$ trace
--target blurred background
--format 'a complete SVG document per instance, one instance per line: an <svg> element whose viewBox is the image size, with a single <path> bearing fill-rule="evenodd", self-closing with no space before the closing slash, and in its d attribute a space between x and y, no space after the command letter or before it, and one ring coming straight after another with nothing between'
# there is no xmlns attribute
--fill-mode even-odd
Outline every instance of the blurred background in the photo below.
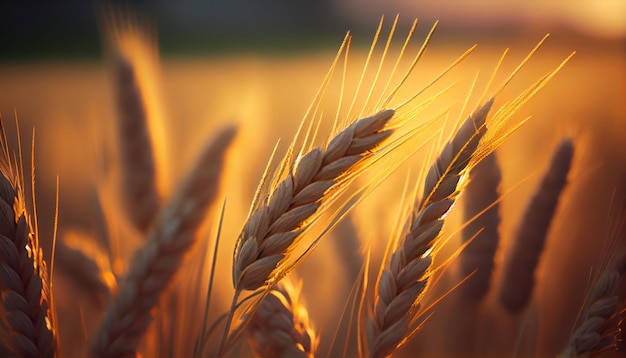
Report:
<svg viewBox="0 0 626 358"><path fill-rule="evenodd" d="M153 29L159 56L152 80L159 99L157 104L167 124L168 181L176 184L185 173L216 126L236 121L241 129L225 173L224 193L229 199L227 239L236 237L273 144L280 138L290 139L316 92L347 30L355 35L350 55L358 62L364 59L381 16L385 15L387 30L395 14L400 14L397 36L402 40L415 17L420 20L415 37L418 44L436 20L441 21L426 54L416 70L417 79L406 87L418 89L470 46L478 42L479 47L461 66L449 74L449 82L462 82L432 113L456 103L455 116L477 71L481 72L478 94L505 48L512 48L498 79L504 78L548 31L552 36L524 70L500 96L508 101L576 50L575 58L517 115L518 121L532 114L532 119L499 149L504 188L515 188L503 202L503 241L515 229L525 203L549 161L551 151L563 137L573 137L577 146L573 175L545 254L544 277L536 294L543 310L541 350L553 354L561 345L568 332L554 328L564 323L572 325L585 289L589 268L601 257L608 214L614 190L626 191L626 0L561 0L548 2L537 0L420 1L402 0L378 1L336 0L304 1L126 1L117 6L131 9ZM10 143L15 144L13 117L19 117L23 146L30 142L31 128L36 127L35 153L40 225L45 246L52 232L56 176L60 178L60 230L98 235L100 222L93 214L102 180L99 165L111 161L100 147L110 145L112 121L116 118L112 69L102 31L101 11L104 5L81 1L33 1L26 3L0 2L0 113L8 129ZM379 237L389 235L396 210L389 210L388 198L401 196L401 185L411 165L384 184L353 214L360 240L382 249ZM333 314L323 310L336 300L322 292L335 292L351 280L344 277L345 282L305 285L304 291L317 296L311 315L317 326L331 332ZM312 259L307 269L312 273L333 275L333 267ZM321 246L321 255L333 255L332 247ZM334 88L326 96L337 100L339 90ZM564 302L570 302L569 309L554 309ZM355 69L348 79L356 80L359 70ZM419 168L419 158L414 159L412 169Z"/></svg>
<svg viewBox="0 0 626 358"><path fill-rule="evenodd" d="M378 1L337 0L307 1L286 1L276 0L262 1L162 1L87 2L69 0L54 4L44 1L33 1L26 4L3 2L0 6L2 12L0 57L3 61L65 59L100 59L102 50L99 32L99 9L110 4L128 6L149 17L158 25L161 53L170 56L213 54L228 51L265 52L304 50L312 51L331 44L333 48L338 37L349 28L354 32L370 31L381 15L392 16L401 14L406 25L414 17L426 22L440 20L443 26L440 31L454 38L481 35L487 38L500 38L516 34L558 31L578 38L623 40L626 33L626 4L621 0L575 1L556 0L548 3L539 0L523 1L507 0L503 1L481 0L468 3L451 0L432 2L417 2L406 0Z"/></svg>

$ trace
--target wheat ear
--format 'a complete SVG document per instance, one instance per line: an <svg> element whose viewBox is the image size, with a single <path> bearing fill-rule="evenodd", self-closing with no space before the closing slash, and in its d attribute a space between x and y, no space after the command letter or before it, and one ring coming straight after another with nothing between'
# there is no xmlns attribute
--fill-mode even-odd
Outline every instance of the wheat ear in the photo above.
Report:
<svg viewBox="0 0 626 358"><path fill-rule="evenodd" d="M622 239L626 233L626 199L622 199L621 206L613 206L614 202L611 203L610 214L607 226L609 239L604 251L600 265L599 274L588 291L584 304L577 320L577 325L570 337L564 350L560 356L564 358L575 357L582 355L597 356L604 352L618 349L623 333L620 327L624 317L625 310L618 311L618 306L623 306L623 297L619 291L620 285L626 271L626 258Z"/></svg>
<svg viewBox="0 0 626 358"><path fill-rule="evenodd" d="M290 280L283 280L270 291L268 295L263 298L251 319L247 329L248 339L253 352L257 357L314 357L317 341L315 334L309 323L307 310L299 300L300 288L295 286Z"/></svg>
<svg viewBox="0 0 626 358"><path fill-rule="evenodd" d="M560 196L567 183L567 176L570 170L574 149L572 140L568 139L560 143L553 155L550 165L539 186L529 203L526 209L516 236L513 240L510 259L505 260L499 292L499 299L502 306L510 313L517 313L525 308L531 297L535 282L535 272L544 247L549 228L556 211Z"/></svg>
<svg viewBox="0 0 626 358"><path fill-rule="evenodd" d="M0 305L0 352L22 357L52 357L56 356L57 340L52 309L52 293L48 278L48 269L40 247L37 233L32 230L27 214L21 180L24 176L16 172L17 165L12 165L9 158L9 152L2 127L3 152L0 161Z"/></svg>
<svg viewBox="0 0 626 358"><path fill-rule="evenodd" d="M498 228L500 222L499 203L499 188L501 180L501 174L495 151L481 160L470 172L470 180L464 191L464 214L465 220L471 220L463 229L461 239L465 242L472 240L459 256L460 276L468 279L459 289L464 301L480 302L488 292L494 267L494 257L498 246L499 238Z"/></svg>
<svg viewBox="0 0 626 358"><path fill-rule="evenodd" d="M138 15L128 8L106 5L102 7L102 21L104 33L104 42L111 55L114 68L114 85L118 117L117 130L122 202L131 223L145 236L160 210L162 196L166 195L170 197L169 169L168 140L166 124L164 120L162 106L164 102L160 94L158 45L155 30L149 18Z"/></svg>
<svg viewBox="0 0 626 358"><path fill-rule="evenodd" d="M160 200L156 184L156 169L153 156L152 145L142 96L135 73L133 65L120 54L116 62L116 89L118 112L118 118L117 122L121 169L122 197L130 220L140 231L146 233L159 210Z"/></svg>
<svg viewBox="0 0 626 358"><path fill-rule="evenodd" d="M602 340L607 329L607 323L616 313L618 303L619 299L616 293L622 274L616 267L610 267L604 271L595 284L588 299L589 304L583 312L582 319L580 323L570 337L566 348L561 357L575 357L587 353L597 353L609 347L616 342L606 342L602 345Z"/></svg>
<svg viewBox="0 0 626 358"><path fill-rule="evenodd" d="M480 140L486 131L485 122L493 103L493 99L484 104L467 119L448 143L427 174L422 199L416 202L415 208L407 222L407 232L395 251L391 255L389 263L379 277L373 317L369 322L370 342L370 357L384 357L393 353L401 342L409 336L409 325L414 317L429 281L432 262L432 248L438 241L444 221L444 217L453 204L458 194L457 185L478 146Z"/></svg>
<svg viewBox="0 0 626 358"><path fill-rule="evenodd" d="M317 211L323 201L360 162L372 155L372 151L382 144L394 131L385 127L395 113L393 110L384 110L374 115L358 120L337 134L329 143L326 148L316 147L299 157L285 178L279 182L273 191L252 213L244 226L236 244L233 266L233 283L236 290L254 290L263 286L271 277L297 238Z"/></svg>
<svg viewBox="0 0 626 358"><path fill-rule="evenodd" d="M92 342L91 355L99 357L105 357L134 355L139 341L143 335L151 319L151 310L157 305L159 298L173 278L187 253L195 242L195 233L202 223L211 204L216 196L225 153L236 132L235 127L228 127L217 134L214 140L206 147L196 165L181 186L171 202L163 209L149 234L147 243L136 255L115 299L109 305L99 330Z"/></svg>

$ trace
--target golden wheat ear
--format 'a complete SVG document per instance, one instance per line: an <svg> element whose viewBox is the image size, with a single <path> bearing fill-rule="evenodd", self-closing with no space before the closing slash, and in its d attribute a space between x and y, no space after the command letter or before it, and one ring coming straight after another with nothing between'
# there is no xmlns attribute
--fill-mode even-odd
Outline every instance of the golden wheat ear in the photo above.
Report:
<svg viewBox="0 0 626 358"><path fill-rule="evenodd" d="M218 132L206 148L170 203L162 209L149 234L145 246L136 254L115 298L109 305L99 330L92 340L91 355L98 357L110 357L136 354L137 346L144 334L152 318L152 311L174 277L182 263L185 255L195 243L197 231L202 224L211 205L216 196L226 152L236 133L235 127L228 127Z"/></svg>
<svg viewBox="0 0 626 358"><path fill-rule="evenodd" d="M445 215L453 205L457 195L457 186L462 174L478 147L478 143L486 131L485 122L494 101L490 100L473 113L462 125L454 136L447 144L427 174L422 198L415 203L415 209L406 222L407 231L382 272L377 283L373 317L368 322L370 357L385 357L392 354L410 334L410 325L419 308L419 302L427 288L430 279L432 262L432 249L440 237Z"/></svg>
<svg viewBox="0 0 626 358"><path fill-rule="evenodd" d="M1 136L0 143L2 150L0 157L0 352L10 356L33 357L54 357L57 352L57 339L52 300L52 293L47 264L44 260L37 232L33 230L26 207L23 189L23 172L16 161L12 162L3 125L0 117Z"/></svg>
<svg viewBox="0 0 626 358"><path fill-rule="evenodd" d="M372 116L360 119L333 137L325 148L317 147L300 156L288 174L276 187L269 196L251 214L238 239L233 261L233 282L236 290L255 290L265 285L266 281L274 276L279 264L286 256L292 245L318 210L324 200L345 183L345 179L389 137L394 130L387 127L395 112L391 110L384 110Z"/></svg>
<svg viewBox="0 0 626 358"><path fill-rule="evenodd" d="M270 189L270 193L255 205L238 238L233 257L233 283L235 290L224 332L223 343L217 355L223 354L237 337L247 320L244 320L231 332L231 326L240 295L245 290L253 290L270 288L284 276L294 265L289 266L284 262L295 258L289 256L300 237L319 216L320 208L332 201L360 171L370 163L372 158L395 129L390 124L395 113L393 110L383 110L371 116L359 119L332 137L325 147L317 146L305 153L299 155L295 163L290 163L287 157L283 163L286 173L283 178L282 170L278 170L275 185Z"/></svg>
<svg viewBox="0 0 626 358"><path fill-rule="evenodd" d="M567 183L567 177L571 167L574 153L574 144L570 138L560 143L553 154L550 165L535 193L530 200L520 224L517 234L513 241L509 256L504 263L499 291L499 302L509 313L518 313L526 307L531 298L535 283L535 272L542 254L550 225L555 215L560 197Z"/></svg>

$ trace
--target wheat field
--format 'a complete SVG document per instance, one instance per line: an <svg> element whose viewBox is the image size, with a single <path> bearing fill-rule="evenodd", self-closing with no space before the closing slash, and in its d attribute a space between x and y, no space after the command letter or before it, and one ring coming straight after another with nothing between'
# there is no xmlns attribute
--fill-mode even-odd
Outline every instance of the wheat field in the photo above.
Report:
<svg viewBox="0 0 626 358"><path fill-rule="evenodd" d="M514 38L471 42L427 36L433 24L418 23L416 35L409 36L410 20L385 18L372 48L351 44L351 36L336 39L339 52L319 51L283 55L227 55L204 58L158 58L158 39L131 14L122 11L105 18L106 57L101 62L0 64L0 108L4 130L0 191L1 249L0 354L10 356L122 357L261 356L267 357L352 356L620 356L626 353L621 341L626 292L623 281L626 210L626 81L624 44L555 33L533 52L543 36L518 35Z"/></svg>

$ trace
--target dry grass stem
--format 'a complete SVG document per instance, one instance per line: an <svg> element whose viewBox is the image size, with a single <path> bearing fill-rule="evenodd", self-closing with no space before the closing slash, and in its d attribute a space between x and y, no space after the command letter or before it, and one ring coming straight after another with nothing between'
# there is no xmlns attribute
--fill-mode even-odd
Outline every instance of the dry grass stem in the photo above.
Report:
<svg viewBox="0 0 626 358"><path fill-rule="evenodd" d="M118 111L117 127L121 168L122 198L126 208L126 212L131 222L144 234L149 228L151 223L155 218L159 210L160 200L156 184L156 172L150 135L141 91L140 91L133 64L119 54L115 65L116 85L116 92Z"/></svg>
<svg viewBox="0 0 626 358"><path fill-rule="evenodd" d="M136 255L116 297L109 306L99 330L92 342L91 355L99 357L126 356L135 354L138 342L142 337L152 317L151 311L158 303L160 297L174 277L186 254L195 242L196 232L203 222L210 206L216 196L225 153L236 132L235 127L228 127L220 132L209 144L171 202L163 209L151 230L146 244Z"/></svg>
<svg viewBox="0 0 626 358"><path fill-rule="evenodd" d="M462 233L462 241L473 240L461 253L458 262L461 278L471 276L459 289L464 301L481 302L489 290L494 264L494 259L499 241L499 234L498 229L500 222L499 206L498 202L500 195L499 190L501 179L501 173L495 152L481 160L471 171L469 182L463 191L464 217L466 221L476 218L464 227Z"/></svg>
<svg viewBox="0 0 626 358"><path fill-rule="evenodd" d="M248 339L253 352L257 357L314 357L317 344L317 340L314 332L310 325L306 308L299 301L300 289L296 287L288 280L282 280L260 303L247 328Z"/></svg>
<svg viewBox="0 0 626 358"><path fill-rule="evenodd" d="M328 144L326 148L316 147L299 157L285 178L277 184L271 194L256 207L245 224L239 237L234 255L233 272L233 285L238 290L254 290L263 286L274 274L281 261L285 258L293 244L322 204L323 200L341 184L343 180L353 172L355 167L365 159L390 136L393 130L385 128L395 112L391 110L384 110L370 117L363 118L355 122L337 134Z"/></svg>
<svg viewBox="0 0 626 358"><path fill-rule="evenodd" d="M567 183L567 177L570 170L574 149L572 140L568 139L560 143L553 155L549 168L536 191L530 200L520 224L517 234L513 240L509 258L505 261L499 291L500 304L510 313L518 313L526 307L531 297L535 283L535 272L541 256L552 220L555 214L560 196Z"/></svg>
<svg viewBox="0 0 626 358"><path fill-rule="evenodd" d="M393 353L402 341L408 337L410 324L419 308L419 302L425 291L429 281L432 262L432 249L439 239L445 215L452 206L458 194L457 185L478 146L479 142L486 130L485 122L493 103L491 99L473 113L463 124L451 140L447 143L442 152L427 174L422 199L415 203L415 208L407 221L407 232L397 248L392 254L388 264L382 272L379 278L373 316L369 323L368 331L370 335L370 357L384 357Z"/></svg>
<svg viewBox="0 0 626 358"><path fill-rule="evenodd" d="M56 330L53 317L52 297L48 270L39 242L38 234L33 231L26 210L23 188L23 176L16 170L17 164L11 164L8 147L3 127L0 142L3 152L0 159L0 248L0 352L11 356L30 357L55 357L57 345Z"/></svg>

